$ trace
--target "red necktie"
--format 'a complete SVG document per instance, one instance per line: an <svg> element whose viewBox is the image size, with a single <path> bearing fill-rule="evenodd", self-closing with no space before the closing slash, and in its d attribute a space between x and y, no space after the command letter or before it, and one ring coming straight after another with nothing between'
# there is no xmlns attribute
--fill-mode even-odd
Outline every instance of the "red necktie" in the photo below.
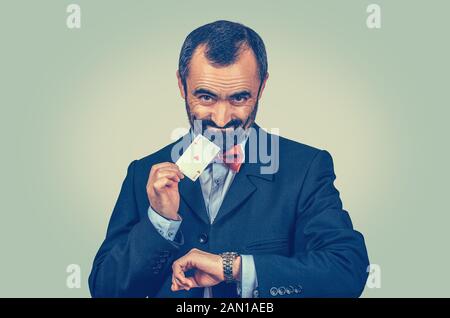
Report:
<svg viewBox="0 0 450 318"><path fill-rule="evenodd" d="M242 148L240 144L238 144L223 153L219 153L219 157L223 162L226 165L232 170L235 172L239 172L241 166L243 162L243 153Z"/></svg>

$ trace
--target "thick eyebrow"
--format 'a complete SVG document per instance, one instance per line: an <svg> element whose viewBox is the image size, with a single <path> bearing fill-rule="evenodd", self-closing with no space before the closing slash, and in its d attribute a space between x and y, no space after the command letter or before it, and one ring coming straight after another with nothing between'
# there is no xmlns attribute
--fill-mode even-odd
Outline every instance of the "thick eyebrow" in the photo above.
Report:
<svg viewBox="0 0 450 318"><path fill-rule="evenodd" d="M230 98L250 98L251 96L251 92L246 90L238 92L237 92L231 95Z"/></svg>
<svg viewBox="0 0 450 318"><path fill-rule="evenodd" d="M202 95L202 94L209 95L216 98L218 97L217 94L214 93L207 89L201 88L195 90L191 93L195 96Z"/></svg>

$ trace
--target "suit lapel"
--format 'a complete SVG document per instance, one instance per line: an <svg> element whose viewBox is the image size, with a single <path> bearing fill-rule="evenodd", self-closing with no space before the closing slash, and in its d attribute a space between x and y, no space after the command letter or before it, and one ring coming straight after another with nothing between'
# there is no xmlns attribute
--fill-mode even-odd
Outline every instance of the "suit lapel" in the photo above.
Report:
<svg viewBox="0 0 450 318"><path fill-rule="evenodd" d="M214 225L221 219L241 205L244 202L256 191L256 187L250 180L247 174L248 170L248 164L243 164L239 173L236 174L232 183L220 207L216 217L213 223Z"/></svg>
<svg viewBox="0 0 450 318"><path fill-rule="evenodd" d="M200 183L198 178L194 183L186 177L180 181L179 186L179 191L180 195L185 202L194 212L201 220L207 224L210 224L209 219L204 201L203 195L201 189Z"/></svg>

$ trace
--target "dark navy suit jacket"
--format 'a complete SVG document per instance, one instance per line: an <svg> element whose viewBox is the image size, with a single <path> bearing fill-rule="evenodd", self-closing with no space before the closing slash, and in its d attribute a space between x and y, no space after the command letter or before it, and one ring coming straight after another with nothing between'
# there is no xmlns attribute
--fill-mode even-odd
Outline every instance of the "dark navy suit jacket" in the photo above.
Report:
<svg viewBox="0 0 450 318"><path fill-rule="evenodd" d="M368 258L363 236L353 229L349 215L343 209L338 190L332 185L335 179L332 158L328 152L280 137L278 145L279 155L279 168L275 174L262 174L260 168L264 165L260 159L255 163L244 163L231 185L214 222L210 225L199 182L183 178L179 185L181 199L179 212L183 220L175 242L168 241L160 235L150 221L147 212L149 207L146 186L151 166L157 163L171 161L171 151L176 142L144 158L132 162L129 167L109 223L106 237L95 258L89 280L92 297L203 297L203 288L171 292L171 263L195 247L216 254L227 251L253 255L256 269L259 297L358 297L363 291L367 277ZM218 297L237 297L236 284L222 283L213 288L213 296ZM254 124L259 139L272 137ZM248 158L249 143L246 142L246 158ZM272 145L268 151L276 150Z"/></svg>

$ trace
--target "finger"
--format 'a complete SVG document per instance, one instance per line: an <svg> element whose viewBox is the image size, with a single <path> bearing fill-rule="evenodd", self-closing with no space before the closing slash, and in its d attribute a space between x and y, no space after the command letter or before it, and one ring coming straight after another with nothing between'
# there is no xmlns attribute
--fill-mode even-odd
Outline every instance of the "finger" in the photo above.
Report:
<svg viewBox="0 0 450 318"><path fill-rule="evenodd" d="M172 284L171 289L174 291L178 291L184 289L184 288L181 284L177 282L174 276L172 274Z"/></svg>
<svg viewBox="0 0 450 318"><path fill-rule="evenodd" d="M151 167L157 168L164 167L177 167L177 165L175 163L171 162L162 162L160 163L155 164Z"/></svg>
<svg viewBox="0 0 450 318"><path fill-rule="evenodd" d="M173 172L178 175L180 179L182 179L184 178L184 174L182 173L178 167L177 168L169 167L162 167L158 169L157 168L156 174L160 172L166 171L170 171Z"/></svg>
<svg viewBox="0 0 450 318"><path fill-rule="evenodd" d="M183 288L174 281L173 280L171 287L172 291L175 291L173 292L178 291L183 289L185 288Z"/></svg>
<svg viewBox="0 0 450 318"><path fill-rule="evenodd" d="M174 277L174 275L172 275L172 285L173 285L175 290L180 290L185 289L185 286Z"/></svg>
<svg viewBox="0 0 450 318"><path fill-rule="evenodd" d="M154 189L158 191L159 190L164 189L162 188L168 187L174 184L175 182L172 180L166 177L164 177L162 178L157 180L154 184Z"/></svg>
<svg viewBox="0 0 450 318"><path fill-rule="evenodd" d="M172 279L171 290L173 291L177 291L178 289L175 282L174 283L174 279L172 275Z"/></svg>
<svg viewBox="0 0 450 318"><path fill-rule="evenodd" d="M176 281L180 283L181 285L188 286L186 282L186 279L184 271L184 267L182 262L184 261L183 258L185 257L183 257L174 262L172 267L173 275Z"/></svg>
<svg viewBox="0 0 450 318"><path fill-rule="evenodd" d="M187 287L189 287L185 274L182 270L176 270L178 271L174 271L173 273L175 280L178 284L179 285L184 288Z"/></svg>
<svg viewBox="0 0 450 318"><path fill-rule="evenodd" d="M179 170L178 166L172 163L168 162L162 162L164 163L159 163L152 166L149 173L149 180L152 179L156 172L157 172L161 169L173 169L179 171Z"/></svg>
<svg viewBox="0 0 450 318"><path fill-rule="evenodd" d="M186 281L188 286L191 288L193 288L200 287L200 286L197 282L194 276L190 277L186 277Z"/></svg>
<svg viewBox="0 0 450 318"><path fill-rule="evenodd" d="M179 281L179 280L175 278L175 277L172 273L172 283L176 285L181 288L185 286Z"/></svg>
<svg viewBox="0 0 450 318"><path fill-rule="evenodd" d="M157 172L155 176L156 178L156 180L162 178L162 177L166 177L176 182L178 182L182 179L181 178L176 172L167 170L161 170Z"/></svg>
<svg viewBox="0 0 450 318"><path fill-rule="evenodd" d="M155 172L159 170L160 169L166 168L170 168L175 170L179 170L179 168L176 164L169 162L162 162L164 163L159 163L152 166L151 171Z"/></svg>
<svg viewBox="0 0 450 318"><path fill-rule="evenodd" d="M175 277L175 281L179 288L179 289L190 290L190 286L187 284L183 284L176 278Z"/></svg>

